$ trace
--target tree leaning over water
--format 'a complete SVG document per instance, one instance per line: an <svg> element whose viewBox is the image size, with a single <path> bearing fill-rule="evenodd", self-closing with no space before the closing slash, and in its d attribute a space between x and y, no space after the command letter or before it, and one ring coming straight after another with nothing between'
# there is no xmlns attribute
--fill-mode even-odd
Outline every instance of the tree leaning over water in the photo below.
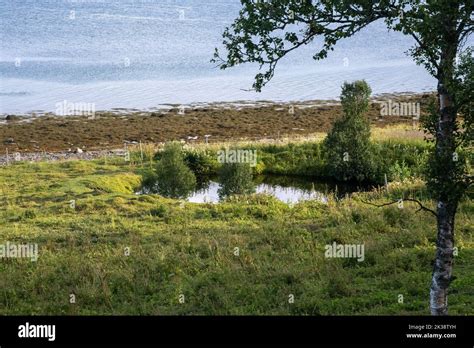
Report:
<svg viewBox="0 0 474 348"><path fill-rule="evenodd" d="M375 21L384 21L388 29L400 32L413 38L416 44L407 52L419 65L423 65L437 81L437 110L426 127L434 136L435 145L429 164L427 185L437 202L435 215L437 220L437 247L430 290L430 310L433 315L446 315L448 311L448 289L452 279L455 217L459 201L473 181L472 176L467 169L465 158L457 154L473 143L473 97L474 65L471 52L459 59L466 41L474 30L474 2L470 0L250 0L241 0L242 8L237 19L223 32L224 57L216 50L213 61L217 63L224 69L248 62L258 64L263 71L256 74L253 88L258 91L273 77L277 63L288 53L311 42L317 37L323 37L323 44L314 55L315 60L324 59L339 41L353 35Z"/></svg>

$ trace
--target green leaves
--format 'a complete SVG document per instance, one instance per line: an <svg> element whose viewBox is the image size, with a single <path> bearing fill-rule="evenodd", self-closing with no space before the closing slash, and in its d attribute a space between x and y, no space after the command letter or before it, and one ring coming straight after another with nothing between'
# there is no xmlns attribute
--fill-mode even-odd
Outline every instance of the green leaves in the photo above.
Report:
<svg viewBox="0 0 474 348"><path fill-rule="evenodd" d="M418 64L423 65L433 76L437 75L443 49L454 43L455 50L466 36L474 31L474 22L472 18L474 3L470 0L438 0L434 1L416 0L324 0L317 1L301 0L274 0L270 1L242 0L242 9L233 24L224 31L223 36L224 55L217 51L211 62L218 62L221 68L225 69L247 62L259 64L260 69L265 68L265 72L259 72L255 78L254 88L258 91L273 77L276 64L289 52L312 41L316 37L323 37L323 44L313 56L316 60L326 58L327 54L340 40L349 37L371 23L381 19L385 21L388 29L401 32L414 38L415 44L408 52ZM446 35L446 28L451 25L457 29Z"/></svg>
<svg viewBox="0 0 474 348"><path fill-rule="evenodd" d="M222 167L219 174L221 185L219 189L218 193L221 198L227 197L236 194L249 194L255 192L255 185L253 181L252 169L248 163L225 163Z"/></svg>
<svg viewBox="0 0 474 348"><path fill-rule="evenodd" d="M380 165L375 157L370 140L370 122L364 115L367 110L371 91L371 89L365 81L356 81L353 83L344 83L342 88L341 99L344 114L341 118L336 120L324 143L326 167L328 174L337 180L342 181L373 182L377 182L377 167Z"/></svg>
<svg viewBox="0 0 474 348"><path fill-rule="evenodd" d="M186 198L196 186L196 178L194 174L187 166L184 160L181 144L174 142L166 144L160 160L157 165L155 173L145 173L143 181L144 188L150 192L157 193L167 197L178 198Z"/></svg>

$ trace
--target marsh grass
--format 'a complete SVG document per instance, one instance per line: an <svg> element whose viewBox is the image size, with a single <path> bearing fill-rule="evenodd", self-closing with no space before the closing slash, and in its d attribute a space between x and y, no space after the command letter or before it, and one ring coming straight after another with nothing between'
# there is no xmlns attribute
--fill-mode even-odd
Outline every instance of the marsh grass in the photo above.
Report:
<svg viewBox="0 0 474 348"><path fill-rule="evenodd" d="M289 142L231 142L205 145L197 144L184 146L185 160L188 166L199 176L217 175L221 167L217 154L219 150L227 148L233 149L256 150L257 164L254 170L254 174L273 174L307 176L322 179L340 180L341 178L334 175L328 168L321 139L315 141L310 140ZM401 181L422 176L426 159L428 155L431 144L425 142L421 139L407 139L403 140L386 139L382 140L374 140L370 148L370 153L377 165L378 179L374 184L382 184L385 173L390 181L394 180ZM155 146L156 153L153 158L149 157L144 161L140 161L140 153L136 147L130 149L130 166L139 166L145 168L153 168L154 162L160 158L163 147Z"/></svg>
<svg viewBox="0 0 474 348"><path fill-rule="evenodd" d="M38 262L21 259L0 259L0 315L85 314L178 314L353 315L428 314L428 292L435 249L435 220L430 214L415 211L418 207L407 202L402 210L395 205L378 208L362 203L364 199L382 203L409 194L418 195L428 207L434 204L426 198L423 182L419 179L389 184L388 190L384 188L338 200L330 197L327 204L309 200L290 206L266 194L235 197L219 204L195 204L153 195L136 195L140 182L142 164L132 158L128 163L121 157L96 160L49 163L21 163L0 168L0 242L38 243L40 249ZM450 296L450 313L456 315L473 314L474 302L474 246L472 233L474 205L466 198L460 205L456 221L456 243L460 254L455 258L454 275ZM274 146L261 145L264 156L279 154L280 162L265 162L266 167L282 172L300 168L294 160L313 151L317 145L310 144ZM365 261L324 258L324 245L334 242L352 244L365 243ZM76 304L69 303L69 294L76 294ZM180 294L186 295L184 304L177 301ZM294 294L295 302L290 304L287 299ZM404 298L404 303L397 303L400 293ZM75 209L70 208L70 200L75 200ZM124 255L127 247L131 255Z"/></svg>

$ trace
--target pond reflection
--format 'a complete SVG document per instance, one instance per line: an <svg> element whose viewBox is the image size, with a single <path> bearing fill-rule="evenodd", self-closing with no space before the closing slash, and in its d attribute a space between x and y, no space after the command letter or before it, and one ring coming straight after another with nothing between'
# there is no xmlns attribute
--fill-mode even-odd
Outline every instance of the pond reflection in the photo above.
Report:
<svg viewBox="0 0 474 348"><path fill-rule="evenodd" d="M256 193L263 193L271 195L283 202L293 204L303 200L317 200L327 204L328 195L334 195L338 198L341 198L348 194L355 192L368 190L371 187L362 187L355 185L316 181L315 179L309 178L282 176L265 176L257 176L254 180L256 187ZM187 200L194 203L217 203L221 200L219 196L219 190L221 186L216 177L211 179L201 179L198 183L198 189L191 194Z"/></svg>

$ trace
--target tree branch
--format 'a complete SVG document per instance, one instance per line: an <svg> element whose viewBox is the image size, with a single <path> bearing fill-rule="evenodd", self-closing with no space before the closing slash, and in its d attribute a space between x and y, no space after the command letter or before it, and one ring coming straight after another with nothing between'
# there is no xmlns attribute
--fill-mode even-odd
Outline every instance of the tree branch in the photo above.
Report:
<svg viewBox="0 0 474 348"><path fill-rule="evenodd" d="M401 200L404 201L409 201L417 203L419 205L419 209L415 212L422 210L429 212L435 216L436 217L438 217L437 213L433 210L424 206L419 200L411 198L402 198ZM382 207L398 203L400 200L397 200L395 201L382 204L377 204L361 200L363 203L374 206L378 207Z"/></svg>
<svg viewBox="0 0 474 348"><path fill-rule="evenodd" d="M418 44L420 48L426 52L427 56L429 56L430 62L435 68L435 69L439 69L439 66L435 56L433 54L430 50L415 33L412 33L411 35Z"/></svg>

